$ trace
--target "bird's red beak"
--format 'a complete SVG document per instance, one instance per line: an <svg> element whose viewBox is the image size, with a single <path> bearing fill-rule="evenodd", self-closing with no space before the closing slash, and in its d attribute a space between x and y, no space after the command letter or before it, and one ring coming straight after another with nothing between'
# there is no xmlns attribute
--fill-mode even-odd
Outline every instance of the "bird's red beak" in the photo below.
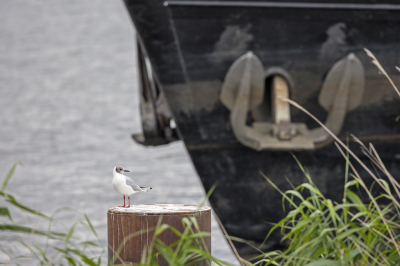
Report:
<svg viewBox="0 0 400 266"><path fill-rule="evenodd" d="M122 170L125 172L131 172L128 170Z"/></svg>

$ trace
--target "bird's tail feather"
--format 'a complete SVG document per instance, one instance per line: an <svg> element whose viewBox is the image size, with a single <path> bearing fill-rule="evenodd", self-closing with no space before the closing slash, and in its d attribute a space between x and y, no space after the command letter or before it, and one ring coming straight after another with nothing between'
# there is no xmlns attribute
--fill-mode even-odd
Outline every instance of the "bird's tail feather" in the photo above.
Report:
<svg viewBox="0 0 400 266"><path fill-rule="evenodd" d="M145 192L147 192L153 188L150 187L139 187Z"/></svg>

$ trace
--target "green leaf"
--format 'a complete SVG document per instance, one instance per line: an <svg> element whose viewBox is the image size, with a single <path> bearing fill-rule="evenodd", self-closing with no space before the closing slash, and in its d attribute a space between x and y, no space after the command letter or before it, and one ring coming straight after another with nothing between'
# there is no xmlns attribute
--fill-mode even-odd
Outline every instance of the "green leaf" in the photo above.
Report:
<svg viewBox="0 0 400 266"><path fill-rule="evenodd" d="M352 216L351 221L353 221L360 218L361 216L361 218L368 215L368 213L366 212L360 212L356 213L356 214Z"/></svg>
<svg viewBox="0 0 400 266"><path fill-rule="evenodd" d="M367 230L364 228L352 228L354 229L350 229L343 232L336 236L338 237L336 237L338 240L345 241L343 240L351 235L357 236L356 232L357 234L360 231Z"/></svg>
<svg viewBox="0 0 400 266"><path fill-rule="evenodd" d="M322 260L317 260L307 264L304 266L341 266L343 265L339 262L341 261L337 261L326 259L320 259Z"/></svg>
<svg viewBox="0 0 400 266"><path fill-rule="evenodd" d="M283 192L266 176L261 172L260 173L271 185L275 189L282 195L284 199L288 200L289 203L295 208L299 207L294 203L295 202L291 200L290 197L289 197Z"/></svg>
<svg viewBox="0 0 400 266"><path fill-rule="evenodd" d="M0 206L0 215L3 216L8 216L11 221L12 221L12 218L10 213L7 207Z"/></svg>
<svg viewBox="0 0 400 266"><path fill-rule="evenodd" d="M357 179L349 181L345 184L345 188L348 188L352 186L356 186L358 188L360 181Z"/></svg>
<svg viewBox="0 0 400 266"><path fill-rule="evenodd" d="M47 232L39 230L34 229L34 228L22 226L11 224L0 224L0 230L7 230L15 232L34 234L45 236L50 237L48 238L58 239L61 237L65 237L65 234L61 233L53 232Z"/></svg>
<svg viewBox="0 0 400 266"><path fill-rule="evenodd" d="M64 244L67 244L73 235L73 234L75 230L75 226L76 228L77 223L74 223L73 226L72 226L67 234L64 242L66 243Z"/></svg>
<svg viewBox="0 0 400 266"><path fill-rule="evenodd" d="M83 262L84 262L88 265L93 266L98 266L94 261L86 256L82 251L75 249L67 249L71 252L75 254L81 258Z"/></svg>
<svg viewBox="0 0 400 266"><path fill-rule="evenodd" d="M297 191L293 190L290 190L286 191L286 194L291 194L295 196L301 200L302 201L304 201L304 199L301 194Z"/></svg>
<svg viewBox="0 0 400 266"><path fill-rule="evenodd" d="M300 203L305 206L309 209L314 211L315 209L316 211L316 206L315 206L311 203L308 201L305 200Z"/></svg>
<svg viewBox="0 0 400 266"><path fill-rule="evenodd" d="M385 188L387 193L390 194L391 194L390 187L388 183L383 179L378 179L378 182L382 183L382 184Z"/></svg>
<svg viewBox="0 0 400 266"><path fill-rule="evenodd" d="M317 195L321 197L323 197L322 193L319 190L319 189L312 184L306 183L302 184L300 186L309 190L311 194L313 192Z"/></svg>
<svg viewBox="0 0 400 266"><path fill-rule="evenodd" d="M3 182L2 187L1 185L0 191L3 192L12 176L17 166L18 165L22 165L20 166L24 165L20 162L16 162L18 163L14 163L14 165L12 166L5 179Z"/></svg>
<svg viewBox="0 0 400 266"><path fill-rule="evenodd" d="M337 218L339 221L339 218L337 214L334 209L334 207L332 201L328 199L327 201L326 199L326 203L328 210L329 208L330 215L335 227L337 227Z"/></svg>
<svg viewBox="0 0 400 266"><path fill-rule="evenodd" d="M162 232L169 228L170 227L166 224L162 224L161 226L156 228L155 233L156 236L160 235Z"/></svg>
<svg viewBox="0 0 400 266"><path fill-rule="evenodd" d="M44 251L40 247L35 244L32 245L39 251L42 256L43 260L42 263L43 261L46 262L46 264L49 264L49 261Z"/></svg>
<svg viewBox="0 0 400 266"><path fill-rule="evenodd" d="M95 243L91 241L82 241L84 242L80 242L80 244L85 245L89 245L95 247L100 247L100 245Z"/></svg>
<svg viewBox="0 0 400 266"><path fill-rule="evenodd" d="M358 195L357 195L353 192L349 190L347 192L347 196L350 200L352 202L357 205L358 208L363 210L364 212L366 209L364 203L359 197Z"/></svg>
<svg viewBox="0 0 400 266"><path fill-rule="evenodd" d="M19 208L20 209L25 211L39 216L47 219L50 220L50 217L42 213L32 209L24 205L23 205L16 200L14 196L10 195L11 194L4 193L5 197L6 197L6 201Z"/></svg>
<svg viewBox="0 0 400 266"><path fill-rule="evenodd" d="M67 261L71 264L69 265L76 266L77 266L77 265L74 260L74 259L70 257L66 257Z"/></svg>
<svg viewBox="0 0 400 266"><path fill-rule="evenodd" d="M200 204L199 207L202 207L210 197L213 192L217 186L218 185L218 181L217 180L207 193L205 198L204 199Z"/></svg>
<svg viewBox="0 0 400 266"><path fill-rule="evenodd" d="M85 212L84 216L92 232L96 237L102 247L104 248L102 243L99 237L92 224L90 221L90 220L86 213Z"/></svg>

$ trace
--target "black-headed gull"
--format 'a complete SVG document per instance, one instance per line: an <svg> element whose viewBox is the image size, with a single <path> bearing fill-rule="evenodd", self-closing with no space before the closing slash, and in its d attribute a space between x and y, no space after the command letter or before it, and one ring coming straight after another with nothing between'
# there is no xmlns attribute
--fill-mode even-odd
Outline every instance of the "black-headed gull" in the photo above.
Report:
<svg viewBox="0 0 400 266"><path fill-rule="evenodd" d="M122 207L129 208L130 206L130 195L139 192L147 192L153 188L149 187L140 187L130 178L124 175L123 176L123 172L130 172L129 170L125 170L122 166L116 166L113 171L113 177L114 177L112 182L114 189L118 192L123 195L124 199L124 206L119 206L117 207ZM129 205L125 205L125 196L128 196Z"/></svg>

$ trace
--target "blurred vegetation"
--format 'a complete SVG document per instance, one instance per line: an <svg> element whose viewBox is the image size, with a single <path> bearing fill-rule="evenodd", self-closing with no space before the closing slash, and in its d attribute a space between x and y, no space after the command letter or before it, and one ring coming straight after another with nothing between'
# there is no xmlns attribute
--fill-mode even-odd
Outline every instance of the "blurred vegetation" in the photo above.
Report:
<svg viewBox="0 0 400 266"><path fill-rule="evenodd" d="M184 231L180 232L175 228L169 225L159 223L156 228L153 240L149 246L149 247L144 250L141 262L136 265L140 266L154 266L159 265L157 256L162 255L169 265L174 265L178 266L191 265L198 263L205 265L209 265L211 261L218 265L232 265L228 263L218 259L212 256L205 243L204 239L211 236L211 234L207 232L201 232L198 225L196 218L193 217L189 218L184 218L182 222L184 226ZM170 246L165 244L157 237L166 230L171 230L180 238Z"/></svg>
<svg viewBox="0 0 400 266"><path fill-rule="evenodd" d="M15 163L11 168L3 182L0 191L0 196L3 200L0 204L0 214L2 218L0 225L0 231L7 231L7 233L2 233L0 237L0 251L8 258L7 261L0 261L0 264L31 265L33 261L40 265L101 265L104 252L104 248L87 215L79 213L68 208L61 208L55 211L53 215L49 216L22 204L11 194L5 192L7 185L11 178L16 168L20 163ZM15 222L12 217L12 211L16 212L20 211L25 217L36 218L47 223L47 230L39 230L34 227L25 226ZM55 223L60 223L54 217L61 212L71 212L71 215L76 214L80 218L64 231L53 231L52 228ZM74 234L78 228L89 232L98 241L84 241L78 238Z"/></svg>
<svg viewBox="0 0 400 266"><path fill-rule="evenodd" d="M376 181L385 192L374 198L354 168L351 180L345 183L343 200L341 203L333 202L325 197L313 182L309 174L299 163L302 170L309 181L287 192L280 191L270 180L266 178L283 196L284 200L293 208L286 217L274 226L273 230L280 229L284 240L289 243L286 251L276 251L260 255L259 264L268 265L293 265L300 266L305 265L309 266L320 265L397 265L400 261L399 235L400 223L400 205L398 201L399 196L398 192L393 193L391 189L399 190L399 184L393 179L392 186L382 178L377 178ZM360 188L365 190L369 196L370 202L363 202L351 188ZM347 159L347 167L353 168L352 164Z"/></svg>
<svg viewBox="0 0 400 266"><path fill-rule="evenodd" d="M3 181L0 192L3 201L0 205L0 215L2 219L0 226L0 231L8 231L0 236L0 256L5 255L9 259L0 262L0 264L25 265L71 265L75 266L82 265L98 266L103 265L113 265L124 243L118 248L114 257L108 262L104 259L106 251L93 226L86 214L81 214L69 208L61 208L55 211L52 216L48 216L30 207L24 205L17 201L16 197L6 192L6 187L19 163L15 163ZM145 266L159 265L157 258L160 254L171 265L191 265L199 262L208 265L211 261L219 265L231 265L214 257L212 257L205 244L204 238L211 237L210 233L200 231L196 218L183 218L182 222L185 229L182 233L172 226L159 223L156 228L150 229L155 231L154 237L149 246L144 251L141 262L136 265ZM12 211L20 211L24 215L38 218L48 223L47 230L40 230L36 228L23 225L14 221L12 217ZM78 215L78 220L62 231L52 231L52 225L60 222L54 217L61 212L71 212ZM157 237L166 230L170 230L178 236L179 240L168 246ZM97 241L85 241L74 235L78 228L91 234L90 238ZM134 232L130 237L135 237L143 232Z"/></svg>

